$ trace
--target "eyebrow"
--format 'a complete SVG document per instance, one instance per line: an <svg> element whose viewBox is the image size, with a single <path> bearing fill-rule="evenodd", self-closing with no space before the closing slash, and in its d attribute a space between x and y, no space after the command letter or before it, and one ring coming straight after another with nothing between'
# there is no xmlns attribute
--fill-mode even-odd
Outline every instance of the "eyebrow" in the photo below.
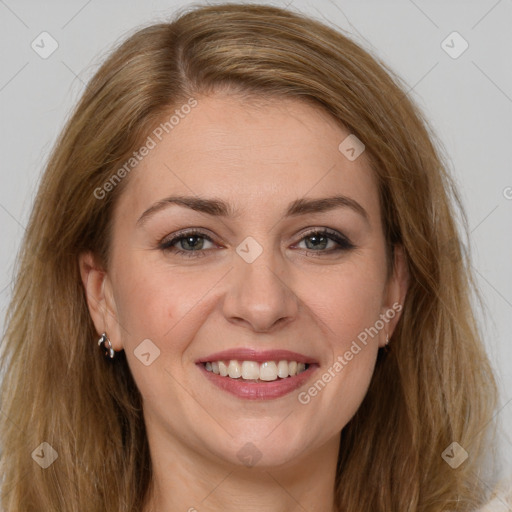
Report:
<svg viewBox="0 0 512 512"><path fill-rule="evenodd" d="M136 223L139 227L151 216L170 205L176 205L184 207L213 216L226 217L236 217L240 215L240 212L224 201L219 199L211 199L189 196L171 196L158 201L142 213ZM292 201L289 205L285 213L285 217L292 217L329 211L338 208L349 208L362 216L367 223L369 223L369 217L365 209L358 202L351 198L343 195L338 195L329 197L314 199L310 199L302 198Z"/></svg>

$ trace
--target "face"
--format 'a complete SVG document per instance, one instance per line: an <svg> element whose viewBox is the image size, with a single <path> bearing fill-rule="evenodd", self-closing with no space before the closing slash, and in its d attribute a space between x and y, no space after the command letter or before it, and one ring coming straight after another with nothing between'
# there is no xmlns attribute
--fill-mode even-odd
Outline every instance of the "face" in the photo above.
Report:
<svg viewBox="0 0 512 512"><path fill-rule="evenodd" d="M386 280L386 250L376 182L364 153L355 159L342 143L350 133L337 125L324 111L298 100L270 100L259 106L219 94L198 99L198 104L160 141L153 135L156 145L131 173L114 212L111 266L105 274L81 259L82 277L90 295L97 293L97 301L88 302L98 332L107 331L115 350L124 349L131 370L143 398L145 419L151 446L190 450L212 460L242 465L245 455L259 458L259 466L283 465L313 453L334 440L359 407L367 391L375 365L377 352L397 323L405 289L402 260L398 259L396 275ZM294 374L294 360L306 364L305 372L275 379L275 369ZM229 376L215 375L216 363L225 360ZM168 198L189 198L178 204Z"/></svg>

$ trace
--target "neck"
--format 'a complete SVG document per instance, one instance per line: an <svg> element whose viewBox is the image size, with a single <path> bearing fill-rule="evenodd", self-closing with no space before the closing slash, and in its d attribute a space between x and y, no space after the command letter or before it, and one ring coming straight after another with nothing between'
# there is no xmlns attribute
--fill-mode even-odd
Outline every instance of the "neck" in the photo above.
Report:
<svg viewBox="0 0 512 512"><path fill-rule="evenodd" d="M323 512L328 511L337 512L334 501L334 491L337 457L340 439L338 434L324 445L294 461L277 467L261 467L257 464L252 467L231 463L207 456L185 446L170 442L167 450L151 450L153 478L143 512L166 512L172 510L180 510L190 512L205 512L222 510L226 512L240 511L253 512L264 510L268 512Z"/></svg>

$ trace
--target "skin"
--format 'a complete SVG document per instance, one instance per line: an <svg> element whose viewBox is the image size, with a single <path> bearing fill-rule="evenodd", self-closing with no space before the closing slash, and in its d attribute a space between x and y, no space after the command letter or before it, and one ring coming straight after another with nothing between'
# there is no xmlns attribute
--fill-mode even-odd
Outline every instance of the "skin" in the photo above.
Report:
<svg viewBox="0 0 512 512"><path fill-rule="evenodd" d="M92 319L99 333L106 331L116 351L125 349L128 362L144 402L144 414L154 471L152 490L145 511L191 510L206 511L334 511L334 481L340 433L361 405L373 374L377 353L395 328L399 313L306 405L298 402L298 392L306 390L350 347L353 340L396 303L403 304L408 282L402 250L396 250L394 275L387 281L385 244L376 182L364 153L351 162L337 148L349 133L321 110L297 99L271 99L259 105L219 93L198 99L198 104L134 169L114 211L111 266L107 271L97 265L92 254L81 255L80 267ZM279 399L251 401L240 399L212 385L196 367L195 360L221 350L242 347L291 350L311 356L321 365L307 385ZM170 204L137 225L140 215L160 199L176 194L222 199L240 211L236 217L219 217ZM349 206L287 218L283 214L289 203L300 198L320 198L343 194L358 202L368 214L368 221ZM213 241L200 238L174 243L174 247L203 257L192 258L159 249L159 242L186 228L201 228ZM356 248L334 252L336 241L312 239L312 228L330 228L347 237ZM241 258L235 248L250 235L264 250L252 264ZM144 339L149 339L160 349L160 356L146 367L133 352ZM254 467L246 466L237 453L250 441L261 457Z"/></svg>

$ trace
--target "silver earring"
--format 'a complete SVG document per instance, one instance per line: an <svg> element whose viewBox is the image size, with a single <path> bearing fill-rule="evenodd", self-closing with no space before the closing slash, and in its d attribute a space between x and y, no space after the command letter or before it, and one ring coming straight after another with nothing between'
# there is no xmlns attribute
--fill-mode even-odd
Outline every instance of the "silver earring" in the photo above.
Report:
<svg viewBox="0 0 512 512"><path fill-rule="evenodd" d="M389 352L390 348L389 347L389 336L387 332L386 334L386 339L385 343L384 350L385 353Z"/></svg>
<svg viewBox="0 0 512 512"><path fill-rule="evenodd" d="M98 342L98 346L100 346L104 351L104 355L112 360L115 356L115 352L110 341L105 332L103 332Z"/></svg>

